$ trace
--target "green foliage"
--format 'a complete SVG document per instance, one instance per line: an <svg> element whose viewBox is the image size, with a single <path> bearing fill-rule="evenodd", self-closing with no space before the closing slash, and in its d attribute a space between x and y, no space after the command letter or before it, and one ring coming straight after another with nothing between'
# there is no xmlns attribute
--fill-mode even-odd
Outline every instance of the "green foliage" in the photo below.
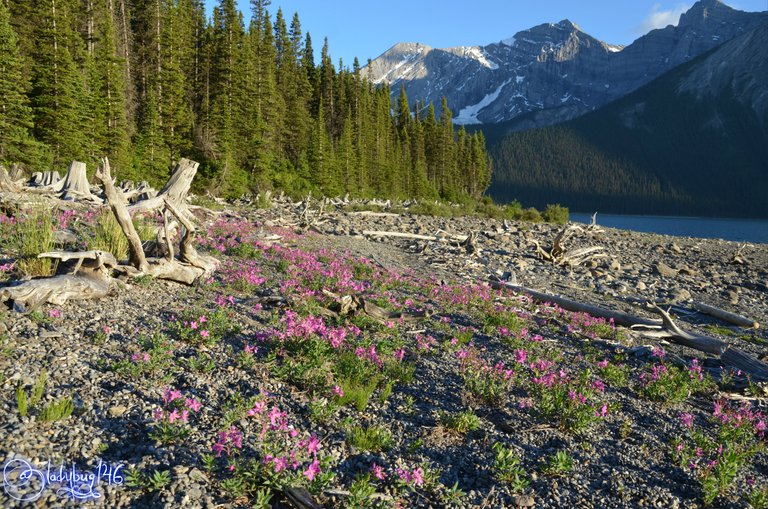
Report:
<svg viewBox="0 0 768 509"><path fill-rule="evenodd" d="M309 36L303 41L298 14L288 26L279 9L274 25L263 3L248 27L233 1L218 2L209 20L198 1L76 2L72 0L46 0L27 6L14 2L0 11L0 96L5 100L0 118L0 162L18 160L42 167L46 160L63 167L71 158L93 163L101 154L111 157L117 178L149 181L156 187L166 180L170 164L182 157L192 157L201 162L198 190L206 187L227 198L238 198L244 193L258 193L257 207L269 207L265 192L277 187L295 197L312 192L330 195L382 196L460 201L479 198L490 183L491 167L482 132L454 131L451 112L444 99L439 120L411 114L424 106L411 105L404 93L394 100L388 86L371 87L358 68L335 68L326 43L316 69ZM122 33L124 20L130 20L131 33Z"/></svg>
<svg viewBox="0 0 768 509"><path fill-rule="evenodd" d="M169 485L171 480L171 472L167 470L163 471L159 470L155 470L152 475L147 478L148 485L147 486L150 491L162 491L165 487Z"/></svg>
<svg viewBox="0 0 768 509"><path fill-rule="evenodd" d="M393 440L391 432L383 426L372 425L370 426L356 426L349 430L347 437L347 442L352 446L363 451L374 452L378 452L390 449L393 444Z"/></svg>
<svg viewBox="0 0 768 509"><path fill-rule="evenodd" d="M763 487L756 487L751 490L746 497L746 501L750 504L753 509L768 509L768 486Z"/></svg>
<svg viewBox="0 0 768 509"><path fill-rule="evenodd" d="M566 450L560 450L548 457L542 469L542 471L548 475L555 476L561 476L570 472L573 468L574 460Z"/></svg>
<svg viewBox="0 0 768 509"><path fill-rule="evenodd" d="M28 408L29 408L27 395L21 383L17 384L16 392L17 408L19 413L21 417L26 417L28 413Z"/></svg>
<svg viewBox="0 0 768 509"><path fill-rule="evenodd" d="M71 398L65 398L49 404L44 407L41 411L38 418L42 421L45 422L62 420L68 418L74 410L74 405Z"/></svg>
<svg viewBox="0 0 768 509"><path fill-rule="evenodd" d="M445 428L460 435L465 435L470 432L476 430L480 425L480 418L470 409L469 409L456 414L451 414L444 412L439 415L439 421Z"/></svg>
<svg viewBox="0 0 768 509"><path fill-rule="evenodd" d="M55 226L53 215L50 210L46 210L43 206L39 206L17 217L17 227L13 236L9 242L19 257L15 267L25 276L49 276L55 273L57 263L49 258L37 258L38 254L51 251L55 248L54 239Z"/></svg>
<svg viewBox="0 0 768 509"><path fill-rule="evenodd" d="M18 411L21 417L26 417L30 409L31 409L38 405L42 399L47 381L47 371L43 369L34 382L31 394L28 396L22 384L20 382L16 388L16 398Z"/></svg>
<svg viewBox="0 0 768 509"><path fill-rule="evenodd" d="M567 208L562 206L558 204L553 205L549 203L542 214L542 217L546 222L560 224L566 224L569 219L569 212Z"/></svg>
<svg viewBox="0 0 768 509"><path fill-rule="evenodd" d="M694 372L674 366L668 366L664 364L657 364L644 373L641 381L640 392L647 399L671 405L683 402L691 395L696 392L703 392L709 390L713 387L713 382L707 377L700 377Z"/></svg>
<svg viewBox="0 0 768 509"><path fill-rule="evenodd" d="M350 494L343 507L346 509L369 508L373 508L377 506L375 499L373 497L376 491L376 487L371 482L370 474L356 476L351 485L349 490Z"/></svg>
<svg viewBox="0 0 768 509"><path fill-rule="evenodd" d="M496 477L502 482L509 484L512 492L518 494L524 492L530 484L530 480L528 475L525 470L519 457L514 450L507 448L500 442L495 442L492 447L494 454L494 472Z"/></svg>

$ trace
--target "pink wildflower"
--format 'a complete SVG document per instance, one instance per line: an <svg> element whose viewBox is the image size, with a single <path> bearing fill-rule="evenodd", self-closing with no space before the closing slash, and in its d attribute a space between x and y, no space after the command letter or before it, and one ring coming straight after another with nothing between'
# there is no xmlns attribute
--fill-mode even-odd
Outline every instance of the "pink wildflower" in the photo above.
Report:
<svg viewBox="0 0 768 509"><path fill-rule="evenodd" d="M375 463L373 463L370 469L370 471L374 478L381 480L384 480L386 477L383 467L380 466Z"/></svg>
<svg viewBox="0 0 768 509"><path fill-rule="evenodd" d="M337 385L334 385L332 389L332 393L340 398L342 398L344 396L344 392L342 388Z"/></svg>
<svg viewBox="0 0 768 509"><path fill-rule="evenodd" d="M197 400L193 398L186 398L185 402L185 406L195 412L197 412L202 408L202 404Z"/></svg>
<svg viewBox="0 0 768 509"><path fill-rule="evenodd" d="M208 338L210 334L208 330L201 330L200 332L200 336L204 338Z"/></svg>
<svg viewBox="0 0 768 509"><path fill-rule="evenodd" d="M303 473L303 474L308 480L313 481L316 475L320 473L321 471L319 460L315 459Z"/></svg>
<svg viewBox="0 0 768 509"><path fill-rule="evenodd" d="M248 416L253 416L259 414L260 414L265 410L267 406L266 402L261 402L257 401L252 409L248 411Z"/></svg>
<svg viewBox="0 0 768 509"><path fill-rule="evenodd" d="M689 413L681 413L679 417L682 424L686 427L691 428L693 424L693 415Z"/></svg>
<svg viewBox="0 0 768 509"><path fill-rule="evenodd" d="M177 420L181 418L181 416L176 408L168 415L168 422L173 423Z"/></svg>

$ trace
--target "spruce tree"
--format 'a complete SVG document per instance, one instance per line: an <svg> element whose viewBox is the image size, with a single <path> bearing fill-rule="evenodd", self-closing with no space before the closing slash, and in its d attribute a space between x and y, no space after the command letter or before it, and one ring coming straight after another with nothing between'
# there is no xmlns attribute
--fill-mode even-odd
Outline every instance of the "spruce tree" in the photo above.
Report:
<svg viewBox="0 0 768 509"><path fill-rule="evenodd" d="M26 95L30 86L27 76L24 71L24 63L18 48L18 39L10 23L10 13L4 3L0 0L0 162L29 161L34 158L34 150L30 130L33 126L32 112Z"/></svg>
<svg viewBox="0 0 768 509"><path fill-rule="evenodd" d="M82 53L82 41L73 28L73 5L71 0L38 0L35 13L37 22L34 33L37 50L35 56L33 71L32 103L35 123L34 132L37 139L50 147L53 155L53 165L65 166L73 159L84 160L88 155L86 134L88 130L86 110L88 103L85 91L83 77L75 62L73 51L77 54Z"/></svg>

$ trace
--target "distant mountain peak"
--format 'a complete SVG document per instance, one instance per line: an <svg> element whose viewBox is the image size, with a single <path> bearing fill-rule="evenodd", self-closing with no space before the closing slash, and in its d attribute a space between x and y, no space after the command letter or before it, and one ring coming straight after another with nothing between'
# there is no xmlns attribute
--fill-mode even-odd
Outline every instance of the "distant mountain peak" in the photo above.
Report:
<svg viewBox="0 0 768 509"><path fill-rule="evenodd" d="M737 11L717 0L700 0L687 12L681 16L679 25L651 31L626 47L608 44L591 36L569 19L539 25L517 32L513 36L485 46L460 46L438 49L416 43L398 43L371 63L367 73L374 83L388 83L396 96L402 83L410 100L439 105L445 96L457 123L493 124L520 118L520 129L566 121L620 98L657 77L768 20L768 14Z"/></svg>

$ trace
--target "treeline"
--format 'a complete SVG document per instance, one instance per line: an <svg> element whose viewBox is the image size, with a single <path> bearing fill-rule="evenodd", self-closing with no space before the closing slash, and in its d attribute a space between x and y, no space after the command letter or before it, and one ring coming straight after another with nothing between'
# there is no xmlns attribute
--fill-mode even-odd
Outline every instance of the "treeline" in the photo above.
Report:
<svg viewBox="0 0 768 509"><path fill-rule="evenodd" d="M350 70L340 61L334 66L326 40L316 64L311 35L303 34L298 14L288 21L279 9L272 19L268 0L253 0L249 26L233 0L219 0L211 19L206 18L203 0L0 0L0 162L22 162L35 170L62 169L72 158L94 164L103 155L109 156L119 178L159 183L166 180L171 162L183 156L201 161L200 184L226 197L276 187L298 195L313 189L329 195L375 196L458 199L480 197L489 184L491 170L482 133L455 132L446 102L438 118L432 104L410 104L404 92L393 102L389 87L372 85L356 58Z"/></svg>

